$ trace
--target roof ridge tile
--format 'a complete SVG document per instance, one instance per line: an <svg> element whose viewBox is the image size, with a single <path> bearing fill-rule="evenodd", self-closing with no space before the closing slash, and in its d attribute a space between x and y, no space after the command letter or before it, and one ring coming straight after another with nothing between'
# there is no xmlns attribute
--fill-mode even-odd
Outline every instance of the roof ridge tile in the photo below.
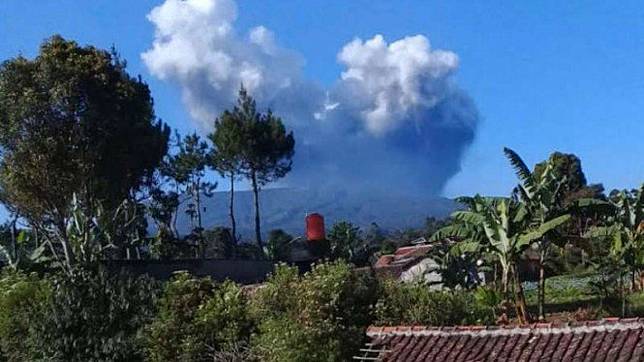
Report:
<svg viewBox="0 0 644 362"><path fill-rule="evenodd" d="M370 335L383 334L418 334L439 333L444 334L477 333L511 333L514 331L521 334L534 332L543 333L580 330L585 330L599 328L640 328L644 329L644 318L630 318L609 317L597 320L581 321L560 322L562 321L550 322L543 322L527 324L497 325L466 325L444 326L418 325L378 326L369 326L366 333Z"/></svg>

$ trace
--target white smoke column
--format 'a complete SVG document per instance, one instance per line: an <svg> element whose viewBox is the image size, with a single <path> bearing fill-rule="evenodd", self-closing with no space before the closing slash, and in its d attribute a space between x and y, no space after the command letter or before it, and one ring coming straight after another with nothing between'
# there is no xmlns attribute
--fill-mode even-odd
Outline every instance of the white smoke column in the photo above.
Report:
<svg viewBox="0 0 644 362"><path fill-rule="evenodd" d="M152 74L160 79L176 83L181 86L183 99L192 117L202 123L203 129L207 130L211 126L214 116L231 105L242 83L250 93L262 102L270 102L272 97L283 89L289 87L299 79L302 62L296 54L279 48L275 45L273 34L267 29L261 26L251 29L247 37L241 38L234 32L233 24L237 16L236 4L231 0L168 0L151 11L147 18L156 26L155 39L151 49L142 54L142 59Z"/></svg>
<svg viewBox="0 0 644 362"><path fill-rule="evenodd" d="M360 117L366 124L367 129L378 136L398 128L401 122L408 121L412 112L418 108L431 109L448 94L447 78L458 68L458 56L452 52L431 49L428 39L421 35L409 37L388 44L380 34L371 39L366 41L356 39L343 47L338 56L339 61L348 68L342 74L342 86L351 88L351 94L358 96L364 108L360 110Z"/></svg>
<svg viewBox="0 0 644 362"><path fill-rule="evenodd" d="M155 26L155 38L151 48L141 55L152 76L179 85L184 103L202 131L211 131L214 117L233 106L240 84L244 84L261 109L272 108L295 133L297 150L294 169L286 181L292 185L318 187L324 184L343 188L385 190L390 193L392 189L426 195L439 193L447 180L459 171L461 156L473 139L478 120L478 113L474 104L467 95L454 84L452 76L459 66L458 56L450 51L432 49L429 40L423 35L410 36L389 43L379 34L365 41L356 38L340 50L336 59L346 67L335 84L328 90L302 77L303 58L297 53L279 46L272 32L261 25L253 28L243 36L235 32L236 4L231 0L167 0L149 13L148 18Z"/></svg>

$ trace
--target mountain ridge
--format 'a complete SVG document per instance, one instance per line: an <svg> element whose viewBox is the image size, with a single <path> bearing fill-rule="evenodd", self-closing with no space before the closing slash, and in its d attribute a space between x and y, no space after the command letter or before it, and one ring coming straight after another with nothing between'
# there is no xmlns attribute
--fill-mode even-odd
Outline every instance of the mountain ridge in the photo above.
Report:
<svg viewBox="0 0 644 362"><path fill-rule="evenodd" d="M273 188L260 191L260 207L263 235L274 229L281 229L295 236L303 235L305 226L304 221L306 215L315 212L322 214L325 218L325 224L327 229L336 222L346 220L364 229L374 222L384 230L389 231L414 227L422 227L427 217L444 218L457 208L455 201L444 197L416 196L389 193L351 192L344 190L313 190L293 188ZM217 191L209 198L203 198L202 205L204 211L202 217L205 229L220 226L230 227L228 207L230 191ZM235 213L238 233L245 239L253 238L254 232L253 191L235 191ZM190 229L190 221L183 208L179 214L177 223L180 233L188 233Z"/></svg>

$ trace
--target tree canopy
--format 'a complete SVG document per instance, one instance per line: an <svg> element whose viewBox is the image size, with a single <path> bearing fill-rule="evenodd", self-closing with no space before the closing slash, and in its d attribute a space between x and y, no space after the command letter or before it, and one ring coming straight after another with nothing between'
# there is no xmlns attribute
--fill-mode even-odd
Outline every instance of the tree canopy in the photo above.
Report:
<svg viewBox="0 0 644 362"><path fill-rule="evenodd" d="M37 56L32 61L21 56L5 61L0 67L0 146L2 153L0 163L0 184L3 202L33 222L62 224L67 216L70 202L74 194L86 201L99 201L107 207L114 207L147 182L167 151L169 128L155 117L149 87L139 78L133 78L125 70L126 64L117 54L90 46L82 47L59 36L54 36L43 43Z"/></svg>
<svg viewBox="0 0 644 362"><path fill-rule="evenodd" d="M242 85L239 92L237 103L232 112L227 112L214 124L225 128L221 131L217 131L211 137L216 146L217 152L224 152L215 156L217 163L229 169L239 167L239 172L246 178L251 181L254 197L256 241L261 248L262 244L259 211L259 191L261 187L283 177L291 170L295 144L293 133L287 131L281 119L273 114L270 110L264 113L258 112L255 101Z"/></svg>

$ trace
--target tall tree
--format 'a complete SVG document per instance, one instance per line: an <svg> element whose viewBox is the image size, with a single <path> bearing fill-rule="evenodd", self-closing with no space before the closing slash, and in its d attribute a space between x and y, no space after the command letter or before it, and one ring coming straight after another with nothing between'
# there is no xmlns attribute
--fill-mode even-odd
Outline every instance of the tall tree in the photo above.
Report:
<svg viewBox="0 0 644 362"><path fill-rule="evenodd" d="M211 150L209 146L206 142L201 140L200 136L195 133L182 138L178 135L177 154L170 155L164 163L164 170L167 176L171 178L179 195L185 195L184 200L188 202L186 212L190 218L192 230L191 237L195 239L203 257L205 250L203 243L203 227L202 212L204 211L202 205L202 197L211 197L213 192L217 185L216 183L212 183L204 180L206 169L211 163Z"/></svg>
<svg viewBox="0 0 644 362"><path fill-rule="evenodd" d="M532 177L537 181L543 178L543 174L547 171L562 181L560 188L562 205L567 206L582 198L601 198L603 193L603 186L600 184L593 184L589 185L582 168L581 161L576 155L558 152L553 152L548 159L536 164L532 173Z"/></svg>
<svg viewBox="0 0 644 362"><path fill-rule="evenodd" d="M259 191L261 187L267 184L285 176L291 170L294 151L295 141L292 132L287 132L282 120L271 112L261 113L257 111L255 101L242 86L239 92L238 106L239 110L238 115L242 118L243 134L241 152L241 173L251 182L254 198L255 224L256 241L259 247L263 249L260 221Z"/></svg>
<svg viewBox="0 0 644 362"><path fill-rule="evenodd" d="M35 229L48 231L49 235L55 234L58 240L67 243L67 225L70 220L72 200L75 194L88 216L101 204L103 208L114 209L148 182L167 150L169 128L155 118L149 87L139 78L133 78L125 70L126 64L116 53L98 49L91 46L82 47L59 36L54 36L43 43L37 56L32 60L19 56L4 62L0 67L0 146L2 153L0 163L0 184L2 201L25 218Z"/></svg>
<svg viewBox="0 0 644 362"><path fill-rule="evenodd" d="M215 120L214 131L208 135L213 144L213 153L212 157L214 169L219 172L221 176L228 179L230 183L229 214L231 225L231 231L233 239L236 243L237 238L236 223L234 211L234 202L235 182L240 175L242 158L242 150L244 139L244 121L249 113L250 107L245 107L241 96L232 111L225 110L221 116Z"/></svg>
<svg viewBox="0 0 644 362"><path fill-rule="evenodd" d="M587 181L581 165L581 161L576 155L559 152L553 152L548 158L548 159L536 164L532 173L536 180L541 179L543 175L546 171L554 173L563 178L565 177L565 182L562 186L563 192L573 192L587 186Z"/></svg>

